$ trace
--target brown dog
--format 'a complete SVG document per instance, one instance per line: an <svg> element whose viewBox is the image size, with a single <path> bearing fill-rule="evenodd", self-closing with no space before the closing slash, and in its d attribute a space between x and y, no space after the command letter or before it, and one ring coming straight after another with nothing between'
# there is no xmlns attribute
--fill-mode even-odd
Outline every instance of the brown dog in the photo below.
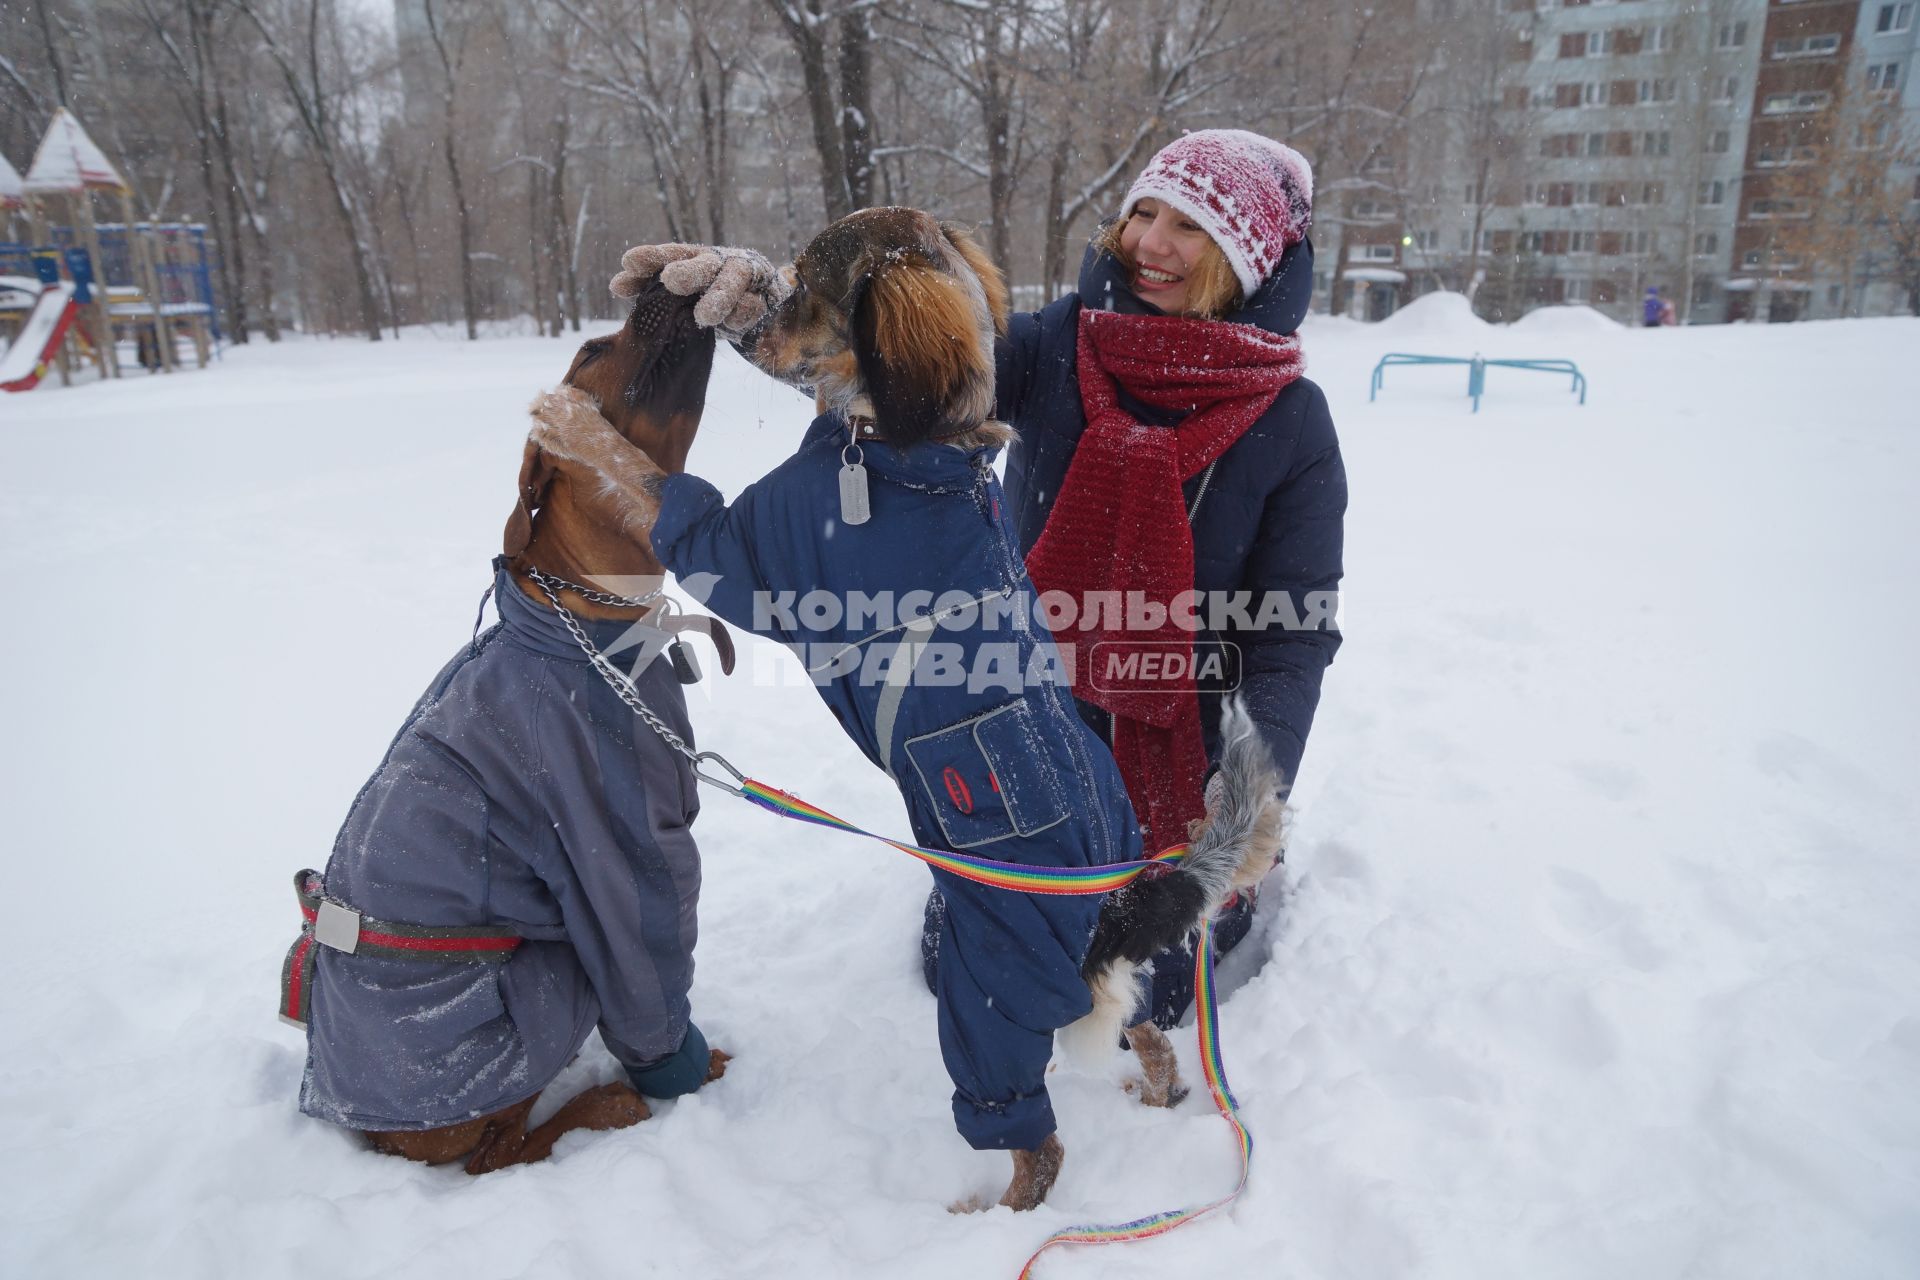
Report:
<svg viewBox="0 0 1920 1280"><path fill-rule="evenodd" d="M567 372L564 387L535 401L537 413L585 412L610 423L664 471L681 471L700 421L713 356L714 338L691 321L692 303L654 285L638 297L629 320L616 334L584 343ZM502 547L519 587L541 608L552 607L526 575L529 569L620 595L635 595L664 574L618 496L592 481L569 476L530 442L523 457L516 507L507 522ZM592 1087L564 1103L551 1118L530 1130L527 1123L538 1097L471 1120L430 1130L368 1133L371 1146L384 1153L433 1164L463 1162L470 1175L545 1159L566 1132L625 1128L649 1117L649 1107L631 1085L623 1081ZM649 618L656 627L705 630L716 644L724 671L733 670L735 652L725 627L713 618ZM647 619L648 609L606 605L564 588L560 593L569 610L589 617L625 620ZM730 1055L712 1049L706 1081L722 1077Z"/></svg>
<svg viewBox="0 0 1920 1280"><path fill-rule="evenodd" d="M860 437L901 447L1004 444L1010 431L991 419L994 395L993 338L1007 328L1007 294L999 273L966 232L916 209L867 209L834 223L814 239L784 275L788 290L744 344L753 363L776 379L813 390L822 407L845 414ZM1171 1043L1149 1019L1130 1027L1140 967L1153 955L1184 940L1234 892L1257 883L1276 863L1282 846L1280 782L1244 710L1230 703L1223 721L1223 756L1207 823L1195 832L1189 857L1175 873L1133 883L1107 897L1080 971L1093 997L1094 1012L1064 1031L1069 1038L1110 1052L1123 1031L1143 1070L1136 1096L1149 1105L1172 1107L1186 1096ZM583 476L596 477L639 537L649 533L658 513L663 471L629 448L580 404L536 408L535 440ZM999 1203L1021 1211L1042 1203L1063 1166L1064 1146L1056 1133L1032 1149L1012 1151L1013 1174ZM655 270L670 258L656 249L630 251L628 271ZM928 559L929 587L937 596L944 587L937 558Z"/></svg>

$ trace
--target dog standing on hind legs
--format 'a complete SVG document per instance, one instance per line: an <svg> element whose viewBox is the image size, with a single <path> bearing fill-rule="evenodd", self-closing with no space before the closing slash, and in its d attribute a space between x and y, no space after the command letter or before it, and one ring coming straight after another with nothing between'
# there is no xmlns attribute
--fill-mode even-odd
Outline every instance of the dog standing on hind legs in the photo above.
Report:
<svg viewBox="0 0 1920 1280"><path fill-rule="evenodd" d="M914 679L920 661L943 646L961 671L1004 653L1018 672L1058 672L1058 655L1043 626L999 626L984 608L916 612L870 627L857 617L771 616L757 605L793 589L982 603L1033 598L990 461L1008 429L992 420L994 335L1006 325L1006 293L998 273L965 233L912 209L872 209L848 217L822 231L777 284L771 268L741 251L658 245L630 251L617 294L655 277L694 293L721 279L759 287L768 316L741 336L741 348L762 371L812 392L823 410L796 453L730 503L695 476L668 475L587 414L537 412L533 440L548 458L651 522L650 548L674 573L715 575L708 608L800 652L837 719L866 757L896 780L918 843L1034 866L1097 866L1141 857L1139 826L1110 753L1081 719L1058 678L1031 675L1016 689ZM1055 1032L1090 1016L1117 1033L1133 1008L1133 973L1147 956L1187 935L1239 886L1257 881L1277 859L1281 781L1242 715L1231 733L1215 805L1182 867L1103 899L1007 893L934 871L945 906L934 983L957 1128L975 1148L1010 1150L1014 1171L1000 1203L1021 1211L1043 1202L1065 1159L1044 1084ZM1179 1092L1171 1045L1149 1022L1132 1039L1147 1075L1142 1097L1169 1105ZM731 299L702 299L709 316L751 321Z"/></svg>

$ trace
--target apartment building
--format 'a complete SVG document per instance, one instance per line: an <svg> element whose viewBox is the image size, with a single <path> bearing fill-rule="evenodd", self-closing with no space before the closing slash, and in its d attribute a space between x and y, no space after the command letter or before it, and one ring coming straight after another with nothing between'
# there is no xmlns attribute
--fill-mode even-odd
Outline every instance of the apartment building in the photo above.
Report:
<svg viewBox="0 0 1920 1280"><path fill-rule="evenodd" d="M1543 0L1495 0L1479 70L1456 59L1436 79L1438 131L1426 128L1413 153L1426 158L1402 234L1402 264L1415 282L1473 291L1482 312L1509 319L1537 305L1586 302L1622 320L1637 315L1645 288L1657 287L1693 322L1723 320L1755 83L1767 13L1767 0L1673 0L1564 4ZM1494 98L1470 131L1453 126L1467 107L1443 99L1472 93Z"/></svg>
<svg viewBox="0 0 1920 1280"><path fill-rule="evenodd" d="M1914 0L1868 0L1864 3L1777 2L1769 9L1762 60L1758 75L1735 242L1729 318L1778 320L1892 313L1905 310L1905 292L1886 272L1889 247L1881 227L1898 205L1920 201L1914 150L1920 141L1920 97L1911 82L1920 36Z"/></svg>
<svg viewBox="0 0 1920 1280"><path fill-rule="evenodd" d="M1349 273L1361 272L1348 312L1375 319L1394 303L1436 287L1472 292L1482 314L1510 319L1538 305L1585 302L1621 320L1637 320L1646 287L1657 287L1689 323L1887 313L1904 309L1904 295L1889 276L1882 196L1845 198L1890 174L1899 195L1920 200L1911 148L1920 142L1920 90L1914 83L1920 24L1914 0L1485 0L1471 5L1425 0L1423 16L1457 25L1463 34L1444 49L1410 125L1403 204L1344 250Z"/></svg>

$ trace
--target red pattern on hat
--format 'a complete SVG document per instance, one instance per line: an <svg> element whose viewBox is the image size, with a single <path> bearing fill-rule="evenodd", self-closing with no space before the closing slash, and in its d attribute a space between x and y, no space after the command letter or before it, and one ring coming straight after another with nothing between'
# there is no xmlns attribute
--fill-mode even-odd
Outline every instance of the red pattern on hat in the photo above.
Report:
<svg viewBox="0 0 1920 1280"><path fill-rule="evenodd" d="M1128 213L1141 198L1161 200L1191 217L1220 247L1248 297L1275 267L1287 248L1305 238L1311 223L1312 175L1310 164L1298 152L1264 136L1243 130L1215 129L1188 133L1155 153L1129 191L1122 209Z"/></svg>

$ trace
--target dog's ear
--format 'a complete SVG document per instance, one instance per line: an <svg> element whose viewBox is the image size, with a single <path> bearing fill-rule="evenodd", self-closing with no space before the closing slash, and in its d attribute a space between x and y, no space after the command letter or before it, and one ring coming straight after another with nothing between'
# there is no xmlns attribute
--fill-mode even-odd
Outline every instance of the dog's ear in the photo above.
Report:
<svg viewBox="0 0 1920 1280"><path fill-rule="evenodd" d="M855 299L852 314L852 345L863 385L874 407L876 425L885 440L901 446L974 427L991 413L994 371L992 347L984 339L987 318L980 313L984 302L961 278L926 261L910 258L879 266Z"/></svg>
<svg viewBox="0 0 1920 1280"><path fill-rule="evenodd" d="M553 470L536 443L529 439L525 446L522 465L518 476L515 508L509 517L503 533L502 552L509 557L515 557L523 553L531 540L533 510L539 505L552 478Z"/></svg>
<svg viewBox="0 0 1920 1280"><path fill-rule="evenodd" d="M995 334L1004 337L1007 333L1009 317L1009 293L1003 275L968 229L960 224L943 222L939 226L945 237L980 280L992 318Z"/></svg>

